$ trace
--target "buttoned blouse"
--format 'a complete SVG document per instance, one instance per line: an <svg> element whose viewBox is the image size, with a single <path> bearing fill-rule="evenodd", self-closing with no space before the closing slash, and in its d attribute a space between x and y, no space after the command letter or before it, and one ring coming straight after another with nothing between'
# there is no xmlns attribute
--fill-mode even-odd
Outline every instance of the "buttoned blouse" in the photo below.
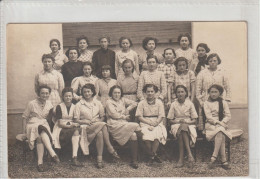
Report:
<svg viewBox="0 0 260 179"><path fill-rule="evenodd" d="M146 99L143 100L138 103L138 104L136 112L136 117L144 117L146 118L158 116L156 117L159 118L165 117L164 105L163 104L161 100L157 99L155 99L155 103L153 104L149 104Z"/></svg>
<svg viewBox="0 0 260 179"><path fill-rule="evenodd" d="M130 76L125 76L125 75L120 77L117 81L118 85L122 88L124 94L125 93L137 93L137 88L139 76L135 73L134 73Z"/></svg>
<svg viewBox="0 0 260 179"><path fill-rule="evenodd" d="M89 50L87 50L82 53L80 55L78 59L80 61L85 62L89 61L87 62L92 62L93 52Z"/></svg>
<svg viewBox="0 0 260 179"><path fill-rule="evenodd" d="M208 90L211 85L216 84L220 85L225 88L224 89L226 93L226 94L224 97L225 100L230 100L231 102L231 91L228 77L227 76L225 70L222 69L218 67L216 71L212 71L207 68L203 70L198 74L196 82L196 98L200 101L201 101L205 102L208 98L209 97Z"/></svg>
<svg viewBox="0 0 260 179"><path fill-rule="evenodd" d="M98 100L94 99L90 102L88 102L84 99L81 99L76 105L75 110L75 114L74 118L80 120L88 120L90 121L94 120L99 119L105 116L104 109L102 105Z"/></svg>
<svg viewBox="0 0 260 179"><path fill-rule="evenodd" d="M167 119L173 119L177 121L183 119L187 122L191 121L191 119L199 118L198 117L198 116L195 109L194 105L190 100L186 98L184 102L185 103L179 103L177 99L171 104L170 109L168 113Z"/></svg>

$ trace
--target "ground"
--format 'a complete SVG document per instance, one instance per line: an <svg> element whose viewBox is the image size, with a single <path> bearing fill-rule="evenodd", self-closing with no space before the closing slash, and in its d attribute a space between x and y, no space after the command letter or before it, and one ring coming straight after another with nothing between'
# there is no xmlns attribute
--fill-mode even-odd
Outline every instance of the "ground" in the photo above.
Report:
<svg viewBox="0 0 260 179"><path fill-rule="evenodd" d="M22 155L22 146L18 143L9 146L9 168L8 172L10 178L46 177L50 178L55 177L71 177L75 178L80 177L90 178L105 177L109 178L114 177L193 177L216 176L246 176L249 174L248 155L248 139L247 134L243 134L239 142L236 140L231 142L231 170L227 171L218 166L214 169L210 170L207 169L207 162L209 161L211 152L199 145L197 155L197 161L193 169L187 168L187 164L182 168L175 168L178 156L177 143L169 142L164 151L160 149L161 156L164 160L162 164L156 164L149 167L142 156L138 169L132 169L129 165L129 148L126 147L117 149L120 156L121 156L121 160L116 162L112 160L109 154L105 152L104 159L104 163L105 167L102 169L96 169L95 154L88 156L84 156L80 155L80 160L84 165L84 167L75 167L70 165L70 159L69 155L63 153L61 157L61 164L54 164L49 160L45 161L45 166L49 170L41 173L37 171L36 164L33 157L33 152L29 152L25 164ZM204 157L205 161L202 161Z"/></svg>

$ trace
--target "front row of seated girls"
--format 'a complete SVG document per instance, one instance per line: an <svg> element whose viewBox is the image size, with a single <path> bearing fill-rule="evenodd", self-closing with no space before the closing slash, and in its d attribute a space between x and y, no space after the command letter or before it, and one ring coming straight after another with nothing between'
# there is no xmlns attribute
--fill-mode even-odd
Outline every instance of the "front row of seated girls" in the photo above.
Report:
<svg viewBox="0 0 260 179"><path fill-rule="evenodd" d="M37 167L39 172L45 171L43 164L43 158L44 148L45 146L55 162L59 163L60 161L52 147L52 142L55 148L61 148L59 139L62 135L62 131L69 131L71 138L66 140L72 140L72 165L79 166L83 166L77 159L78 148L80 147L85 155L89 154L88 145L96 138L97 158L97 168L103 168L102 158L103 150L103 143L105 143L108 150L115 159L121 159L111 144L109 138L109 134L119 145L124 146L129 140L131 153L131 161L130 166L136 169L138 166L137 156L138 152L138 139L141 139L145 144L146 153L150 156L148 164L155 163L163 163L157 153L159 144L165 144L167 137L166 127L162 124L165 117L164 105L162 101L155 96L158 91L157 85L147 84L143 88L146 98L137 104L135 101L123 97L122 88L116 85L110 88L109 95L110 98L106 101L105 110L101 102L94 98L96 91L94 84L85 84L81 90L82 98L76 105L72 104L73 89L69 88L64 88L62 93L63 103L57 106L55 111L57 121L54 126L53 133L50 132L50 128L46 119L52 106L48 100L51 90L48 86L39 86L38 98L29 103L23 115L27 121L26 130L30 148L33 149L36 143L38 158L38 163ZM184 148L186 149L188 157L188 167L192 167L195 161L191 152L190 148L196 141L196 125L197 114L193 104L188 97L188 90L184 85L178 85L175 90L177 98L171 105L167 118L170 121L171 127L170 133L179 140L179 159L176 167L183 167L184 163ZM206 124L205 129L206 139L215 143L214 147L214 151L208 166L211 169L216 166L216 159L219 152L221 156L222 166L226 170L230 168L225 155L225 143L226 137L232 140L232 136L227 130L227 123L231 117L227 102L220 97L223 92L223 87L218 85L213 85L208 89L209 99L204 104L204 109L206 117ZM137 106L136 116L140 123L132 122L129 112ZM103 122L106 114L107 123Z"/></svg>

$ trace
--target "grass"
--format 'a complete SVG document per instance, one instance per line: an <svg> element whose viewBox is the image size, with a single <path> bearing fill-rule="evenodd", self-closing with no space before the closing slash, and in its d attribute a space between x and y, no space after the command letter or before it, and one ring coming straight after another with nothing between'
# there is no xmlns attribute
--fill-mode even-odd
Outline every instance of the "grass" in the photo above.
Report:
<svg viewBox="0 0 260 179"><path fill-rule="evenodd" d="M61 163L57 165L47 160L43 163L49 170L41 173L37 171L36 163L33 159L33 152L29 152L27 158L27 162L23 163L22 152L22 146L18 144L11 145L8 147L9 157L8 169L9 177L14 178L52 178L59 177L70 178L74 177L95 178L104 177L108 178L115 177L194 177L227 176L249 176L248 145L248 135L244 134L239 142L231 142L231 170L227 171L223 169L219 166L214 169L210 170L207 169L207 161L209 161L211 152L207 147L199 146L199 150L197 154L197 161L193 169L189 169L186 164L183 168L174 168L177 162L178 156L178 152L176 144L169 142L165 148L166 154L160 150L161 156L164 161L163 163L150 166L147 166L146 162L142 159L139 163L139 169L132 169L129 165L130 156L129 155L129 148L126 147L117 149L120 156L121 156L121 160L117 162L113 162L106 151L104 155L104 163L105 167L102 169L96 169L96 161L95 154L88 156L81 156L80 160L84 165L84 167L75 167L70 165L70 158L71 152L69 151L65 152L61 157ZM204 154L206 161L202 161Z"/></svg>

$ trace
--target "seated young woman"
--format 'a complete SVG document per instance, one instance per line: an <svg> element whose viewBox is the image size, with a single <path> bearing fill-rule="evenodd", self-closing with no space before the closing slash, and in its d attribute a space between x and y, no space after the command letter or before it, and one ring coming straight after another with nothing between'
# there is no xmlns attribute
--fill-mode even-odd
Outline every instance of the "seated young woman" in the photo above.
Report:
<svg viewBox="0 0 260 179"><path fill-rule="evenodd" d="M143 138L142 138L145 143L149 157L149 164L152 164L154 162L163 163L157 154L157 150L159 146L160 143L165 144L166 142L167 136L167 132L165 127L163 123L163 119L165 118L165 114L163 102L160 99L156 98L156 94L158 91L158 87L153 84L146 84L143 88L143 92L146 94L147 98L141 101L138 105L136 112L136 116L140 122L141 129L142 135L143 133Z"/></svg>
<svg viewBox="0 0 260 179"><path fill-rule="evenodd" d="M171 130L170 133L176 138L178 138L179 148L179 160L177 164L178 169L184 165L184 148L185 146L188 156L188 167L192 167L195 161L192 155L190 147L190 144L195 144L197 136L196 129L196 118L198 118L194 105L190 100L188 97L188 91L186 87L182 85L178 85L175 90L175 95L176 93L177 99L171 105L167 118L170 122L171 126Z"/></svg>
<svg viewBox="0 0 260 179"><path fill-rule="evenodd" d="M81 132L81 137L80 144L84 155L89 155L89 150L88 146L96 137L97 159L97 168L103 168L103 164L102 159L104 144L105 143L109 152L114 157L118 159L119 157L117 153L114 149L110 142L106 123L104 122L105 114L104 109L100 101L94 99L96 92L95 86L92 84L86 84L81 88L82 99L76 104L75 111L74 121L80 124L82 129Z"/></svg>
<svg viewBox="0 0 260 179"><path fill-rule="evenodd" d="M136 169L138 168L137 157L138 147L137 136L140 136L140 130L141 130L138 123L132 122L128 122L132 119L130 119L129 111L130 111L137 106L136 102L123 97L123 92L121 87L116 85L110 89L109 94L111 98L106 101L107 123L109 131L114 140L118 142L118 144L122 146L124 145L129 141L131 148L131 153L132 157L131 166Z"/></svg>
<svg viewBox="0 0 260 179"><path fill-rule="evenodd" d="M46 119L47 119L48 116L50 111L53 107L52 103L48 99L50 95L51 91L51 88L45 85L41 85L43 86L39 86L37 92L38 98L35 99L29 102L22 116L26 122L26 127L25 125L24 132L26 133L28 141L29 141L29 147L32 151L33 150L35 146L35 140L36 142L37 155L38 163L37 168L39 172L43 172L47 169L43 166L43 162L44 148L46 148L49 153L54 161L57 163L61 162L52 147L52 136L50 131L50 127Z"/></svg>

